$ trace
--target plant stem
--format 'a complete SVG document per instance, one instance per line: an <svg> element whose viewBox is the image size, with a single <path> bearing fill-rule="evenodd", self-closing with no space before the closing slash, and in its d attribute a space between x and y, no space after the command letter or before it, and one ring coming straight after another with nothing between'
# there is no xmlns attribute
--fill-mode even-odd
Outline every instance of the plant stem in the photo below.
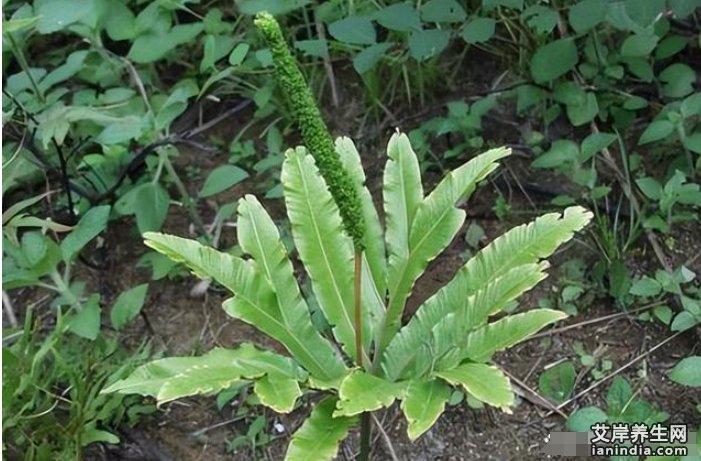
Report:
<svg viewBox="0 0 701 461"><path fill-rule="evenodd" d="M677 133L679 138L682 145L683 150L685 154L689 169L689 173L690 179L695 180L695 167L692 154L686 146L685 143L686 136L683 124L679 123L677 126Z"/></svg>
<svg viewBox="0 0 701 461"><path fill-rule="evenodd" d="M364 365L363 360L362 323L361 289L361 272L362 252L356 248L354 262L355 262L354 279L354 304L355 326L355 335L356 357L357 362L361 369Z"/></svg>
<svg viewBox="0 0 701 461"><path fill-rule="evenodd" d="M49 274L51 279L54 283L57 290L64 299L78 312L82 311L83 307L81 303L71 290L70 287L57 270L55 270Z"/></svg>
<svg viewBox="0 0 701 461"><path fill-rule="evenodd" d="M360 429L360 452L357 458L358 461L369 461L370 457L371 413L367 412L361 414Z"/></svg>
<svg viewBox="0 0 701 461"><path fill-rule="evenodd" d="M205 238L208 243L211 243L212 239L210 234L206 229L202 220L196 208L194 201L190 195L174 169L172 164L166 153L160 154L164 161L163 165L168 173L168 174L173 181L181 196L181 198L193 221L198 231Z"/></svg>
<svg viewBox="0 0 701 461"><path fill-rule="evenodd" d="M356 248L354 260L354 303L355 325L355 340L357 363L362 369L364 365L363 360L362 325L361 283L362 257L362 250ZM360 461L369 461L370 447L371 414L368 412L361 414L360 433L360 452L357 459Z"/></svg>
<svg viewBox="0 0 701 461"><path fill-rule="evenodd" d="M32 73L23 51L18 45L11 32L6 34L9 40L12 50L22 69L26 73L31 85L42 103L45 100L44 93L37 83Z"/></svg>

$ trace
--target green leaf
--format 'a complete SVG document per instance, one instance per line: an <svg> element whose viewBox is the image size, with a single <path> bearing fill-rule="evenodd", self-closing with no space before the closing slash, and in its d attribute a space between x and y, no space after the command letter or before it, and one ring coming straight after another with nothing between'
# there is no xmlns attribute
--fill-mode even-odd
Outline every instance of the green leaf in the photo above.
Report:
<svg viewBox="0 0 701 461"><path fill-rule="evenodd" d="M675 382L686 386L695 387L701 387L701 356L691 356L683 359L674 366L668 373L670 379Z"/></svg>
<svg viewBox="0 0 701 461"><path fill-rule="evenodd" d="M287 150L281 176L287 209L294 241L300 257L311 280L313 291L326 318L334 328L333 333L348 355L355 360L355 330L353 296L353 245L351 239L344 231L338 208L317 168L313 157L307 154L304 148ZM370 313L363 311L363 331L364 347L368 346L372 336Z"/></svg>
<svg viewBox="0 0 701 461"><path fill-rule="evenodd" d="M669 0L669 6L674 13L677 18L682 19L686 18L693 13L696 9L701 7L701 0Z"/></svg>
<svg viewBox="0 0 701 461"><path fill-rule="evenodd" d="M376 31L370 19L365 17L355 16L350 16L334 22L327 27L332 37L341 42L360 45L371 45L376 43Z"/></svg>
<svg viewBox="0 0 701 461"><path fill-rule="evenodd" d="M136 202L135 212L138 230L142 233L161 230L160 229L167 216L170 200L168 193L160 184L150 182L141 186L136 194L135 204Z"/></svg>
<svg viewBox="0 0 701 461"><path fill-rule="evenodd" d="M606 422L608 417L605 412L598 408L593 406L586 407L581 408L574 412L568 419L566 425L570 431L581 432L590 432L593 424Z"/></svg>
<svg viewBox="0 0 701 461"><path fill-rule="evenodd" d="M63 260L68 263L76 256L85 245L106 229L111 209L110 205L104 205L92 208L82 217L78 224L65 239L61 242L60 246Z"/></svg>
<svg viewBox="0 0 701 461"><path fill-rule="evenodd" d="M526 84L522 85L519 85L516 90L517 98L517 113L520 114L524 113L528 109L537 105L542 105L546 99L547 93L542 88L531 85Z"/></svg>
<svg viewBox="0 0 701 461"><path fill-rule="evenodd" d="M421 7L421 19L425 22L435 22L439 23L452 22L461 22L465 20L466 14L462 6L455 0L430 0Z"/></svg>
<svg viewBox="0 0 701 461"><path fill-rule="evenodd" d="M108 10L104 17L105 23L105 31L110 38L115 41L128 40L133 39L136 34L136 23L134 14L127 5L121 2L109 2Z"/></svg>
<svg viewBox="0 0 701 461"><path fill-rule="evenodd" d="M651 33L649 34L635 34L628 37L623 43L621 47L621 55L624 57L647 57L656 47L659 39L656 34Z"/></svg>
<svg viewBox="0 0 701 461"><path fill-rule="evenodd" d="M338 450L338 445L347 435L349 431L357 422L357 417L332 417L337 401L333 398L327 398L316 405L312 411L311 415L295 433L290 442L285 457L285 461L306 461L313 460L324 461L333 460Z"/></svg>
<svg viewBox="0 0 701 461"><path fill-rule="evenodd" d="M64 64L56 68L46 75L39 83L39 88L45 92L49 91L50 88L57 84L65 81L83 69L85 61L89 54L89 51L85 50L80 50L72 53L68 56Z"/></svg>
<svg viewBox="0 0 701 461"><path fill-rule="evenodd" d="M564 167L572 162L577 160L579 153L577 144L572 141L566 139L564 140L557 140L553 142L550 149L535 159L531 165L535 168L554 168L560 166Z"/></svg>
<svg viewBox="0 0 701 461"><path fill-rule="evenodd" d="M145 283L132 288L121 293L116 300L110 313L111 320L113 327L117 330L122 329L128 322L132 320L138 315L142 308L144 303L149 285Z"/></svg>
<svg viewBox="0 0 701 461"><path fill-rule="evenodd" d="M13 33L32 26L39 20L39 16L34 17L14 18L7 20L3 19L2 26L2 31L5 33Z"/></svg>
<svg viewBox="0 0 701 461"><path fill-rule="evenodd" d="M378 213L369 190L365 185L366 180L365 173L362 167L361 159L352 140L347 137L340 137L335 142L335 148L340 158L344 168L351 176L355 183L360 197L366 229L365 234L365 256L373 278L375 287L383 301L386 291L387 264L383 230ZM367 299L364 295L362 299Z"/></svg>
<svg viewBox="0 0 701 461"><path fill-rule="evenodd" d="M681 63L675 63L664 69L659 75L659 80L664 83L662 90L663 95L672 98L681 98L686 96L694 91L694 85L696 81L696 72L688 65Z"/></svg>
<svg viewBox="0 0 701 461"><path fill-rule="evenodd" d="M22 234L21 245L21 266L31 270L36 277L42 276L54 270L56 266L60 261L62 256L59 246L51 239L47 236L37 231L30 231Z"/></svg>
<svg viewBox="0 0 701 461"><path fill-rule="evenodd" d="M404 247L404 237L400 231L397 242L390 243L394 237L390 231L390 215L388 210L387 233L389 255L388 266L388 277L389 299L382 341L389 341L399 328L405 302L411 291L414 283L429 262L435 258L450 242L458 232L464 220L465 212L455 206L459 201L468 199L479 183L498 167L497 161L511 153L510 149L500 148L487 151L447 174L431 193L415 208L414 201L422 191L412 193L410 204L405 210L416 210L405 215L409 224L408 247ZM414 180L406 181L407 188L411 188ZM385 198L385 209L390 210L393 206L388 206ZM400 242L401 247L394 246ZM385 181L386 188L389 183ZM381 348L387 345L383 343Z"/></svg>
<svg viewBox="0 0 701 461"><path fill-rule="evenodd" d="M664 38L660 43L655 50L655 59L658 60L666 59L675 55L683 50L687 45L689 41L688 38L680 35L673 35Z"/></svg>
<svg viewBox="0 0 701 461"><path fill-rule="evenodd" d="M255 381L254 392L259 398L262 404L270 408L279 413L288 413L292 411L298 398L302 395L297 379L289 377L268 374Z"/></svg>
<svg viewBox="0 0 701 461"><path fill-rule="evenodd" d="M468 392L478 400L506 411L514 404L515 397L509 380L499 368L494 366L477 363L465 363L453 369L438 372L437 375L454 385L461 385Z"/></svg>
<svg viewBox="0 0 701 461"><path fill-rule="evenodd" d="M584 104L586 97L586 92L576 82L570 81L561 81L563 82L556 83L554 88L553 99L558 102L568 105L580 105Z"/></svg>
<svg viewBox="0 0 701 461"><path fill-rule="evenodd" d="M401 375L403 369L430 339L433 328L449 314L465 305L470 296L486 288L512 269L536 262L551 255L561 244L572 238L574 232L584 227L593 215L580 207L573 207L565 210L564 217L558 213L547 214L526 225L517 226L496 239L472 258L461 268L453 279L423 304L409 322L392 341L382 360L382 366L388 376L394 378ZM429 363L431 355L427 356Z"/></svg>
<svg viewBox="0 0 701 461"><path fill-rule="evenodd" d="M135 22L136 34L139 35L147 33L151 33L166 34L171 27L172 23L172 17L168 11L160 6L158 2L152 2L140 11L137 16Z"/></svg>
<svg viewBox="0 0 701 461"><path fill-rule="evenodd" d="M236 70L235 67L228 67L210 76L205 82L202 86L198 94L197 99L201 98L213 84L226 78L233 74ZM258 91L264 91L263 89ZM254 100L255 102L255 95Z"/></svg>
<svg viewBox="0 0 701 461"><path fill-rule="evenodd" d="M582 104L571 104L566 107L567 114L570 121L574 126L581 126L593 120L599 114L599 108L596 95L592 92L586 92L584 100Z"/></svg>
<svg viewBox="0 0 701 461"><path fill-rule="evenodd" d="M641 135L638 142L639 145L647 144L656 141L663 139L670 135L674 130L674 124L667 120L657 120L650 123Z"/></svg>
<svg viewBox="0 0 701 461"><path fill-rule="evenodd" d="M176 25L166 33L150 33L141 35L134 40L127 56L131 60L136 63L143 64L153 62L163 58L170 51L174 49L181 44L192 41L203 29L203 24L200 22Z"/></svg>
<svg viewBox="0 0 701 461"><path fill-rule="evenodd" d="M91 340L95 340L100 332L101 320L101 309L99 303L99 296L93 295L83 306L83 308L68 320L68 327L71 332L83 338Z"/></svg>
<svg viewBox="0 0 701 461"><path fill-rule="evenodd" d="M628 69L632 74L645 82L652 82L654 77L653 69L651 65L646 58L626 58L624 61L628 68Z"/></svg>
<svg viewBox="0 0 701 461"><path fill-rule="evenodd" d="M333 355L331 361L325 352L330 348L319 343L317 332L300 329L300 332L294 330L295 326L286 324L286 318L280 311L279 302L273 289L252 261L247 261L202 245L195 241L162 234L148 233L144 235L146 245L176 261L183 263L201 278L211 278L233 292L235 297L224 302L224 310L231 315L253 325L264 333L280 342L296 359L305 368L314 376L325 382L332 383L340 377L338 359ZM274 252L279 250L270 248Z"/></svg>
<svg viewBox="0 0 701 461"><path fill-rule="evenodd" d="M265 278L276 293L277 311L279 318L283 319L286 328L293 332L303 343L294 350L295 358L309 370L313 376L326 380L340 378L346 369L336 356L332 347L318 332L313 326L308 306L302 297L295 277L293 268L284 245L277 229L269 215L254 196L248 195L239 201L238 209L239 217L237 224L238 240L242 250L253 258L261 269Z"/></svg>
<svg viewBox="0 0 701 461"><path fill-rule="evenodd" d="M394 134L390 139L387 150L388 160L386 164L383 179L383 193L386 229L385 238L388 255L388 268L395 268L388 277L388 282L391 286L397 280L396 267L405 263L409 256L409 230L415 214L423 198L423 191L418 160L410 145L409 138L404 134Z"/></svg>
<svg viewBox="0 0 701 461"><path fill-rule="evenodd" d="M464 41L471 44L486 42L495 34L495 19L484 17L479 17L466 23L460 34Z"/></svg>
<svg viewBox="0 0 701 461"><path fill-rule="evenodd" d="M697 92L684 99L680 107L680 112L683 118L688 118L697 115L701 115L701 92Z"/></svg>
<svg viewBox="0 0 701 461"><path fill-rule="evenodd" d="M672 310L668 306L662 305L663 306L658 306L653 309L653 313L662 323L666 325L670 325L672 320L673 314Z"/></svg>
<svg viewBox="0 0 701 461"><path fill-rule="evenodd" d="M556 27L559 19L558 13L553 9L543 5L531 5L521 14L521 18L533 29L540 35L548 34Z"/></svg>
<svg viewBox="0 0 701 461"><path fill-rule="evenodd" d="M208 70L214 69L216 48L216 40L215 36L210 34L206 38L204 44L204 51L202 60L200 63L200 73L204 73L207 69Z"/></svg>
<svg viewBox="0 0 701 461"><path fill-rule="evenodd" d="M104 145L121 144L134 139L138 139L149 126L149 121L147 117L133 116L126 116L107 124L102 132L97 136L96 141Z"/></svg>
<svg viewBox="0 0 701 461"><path fill-rule="evenodd" d="M488 284L471 293L465 286L454 285L443 294L452 295L452 299L443 298L444 303L437 306L412 327L414 332L408 326L406 333L402 330L391 344L383 358L383 370L393 381L399 377L425 376L433 370L451 369L460 363L460 356L456 354L466 334L485 324L489 316L499 312L525 291L533 287L546 276L547 262L539 264L528 264L515 267ZM444 315L439 321L431 322L434 315ZM425 321L423 329L419 326L421 320Z"/></svg>
<svg viewBox="0 0 701 461"><path fill-rule="evenodd" d="M701 155L701 132L697 132L685 137L683 143L685 147L691 151Z"/></svg>
<svg viewBox="0 0 701 461"><path fill-rule="evenodd" d="M581 145L580 160L583 162L588 160L596 154L606 148L618 139L615 134L598 132L589 134L583 141Z"/></svg>
<svg viewBox="0 0 701 461"><path fill-rule="evenodd" d="M245 343L236 349L215 348L202 356L194 357L174 357L156 360L139 367L127 378L119 380L102 391L102 393L118 392L124 394L134 393L156 397L160 404L187 396L213 393L227 388L241 380L260 378L267 374L273 374L294 379L305 379L305 373L292 359L267 351L261 350L250 344Z"/></svg>
<svg viewBox="0 0 701 461"><path fill-rule="evenodd" d="M694 327L701 322L701 319L696 318L694 315L687 311L683 311L678 314L674 319L670 327L671 331L684 331L690 329Z"/></svg>
<svg viewBox="0 0 701 461"><path fill-rule="evenodd" d="M328 44L325 39L315 39L313 40L299 40L294 42L294 47L300 50L306 55L311 57L315 57L325 59L329 59Z"/></svg>
<svg viewBox="0 0 701 461"><path fill-rule="evenodd" d="M223 165L214 169L208 176L199 194L199 196L203 198L211 196L224 191L245 179L249 176L245 170L233 165Z"/></svg>
<svg viewBox="0 0 701 461"><path fill-rule="evenodd" d="M35 14L39 17L36 28L40 34L48 34L60 31L79 21L89 13L90 9L82 5L71 0L46 0L48 1L38 2L35 8Z"/></svg>
<svg viewBox="0 0 701 461"><path fill-rule="evenodd" d="M97 429L91 425L89 426L84 426L82 429L82 433L80 438L81 446L85 447L93 443L103 443L118 444L120 441L119 437L107 431Z"/></svg>
<svg viewBox="0 0 701 461"><path fill-rule="evenodd" d="M418 61L424 61L439 54L448 46L450 38L450 32L446 30L432 29L427 30L417 31L410 34L408 42L410 55Z"/></svg>
<svg viewBox="0 0 701 461"><path fill-rule="evenodd" d="M623 378L617 375L612 381L606 396L606 400L608 407L608 414L612 416L620 416L630 403L633 396L633 392L629 383Z"/></svg>
<svg viewBox="0 0 701 461"><path fill-rule="evenodd" d="M624 109L632 111L642 109L648 106L648 101L642 97L634 96L627 99L623 104Z"/></svg>
<svg viewBox="0 0 701 461"><path fill-rule="evenodd" d="M576 377L576 371L571 361L565 361L545 370L539 377L539 390L545 397L549 398L555 403L560 403L565 401L573 391Z"/></svg>
<svg viewBox="0 0 701 461"><path fill-rule="evenodd" d="M544 83L553 80L574 68L578 61L578 57L577 48L573 39L561 39L555 40L537 49L532 58L530 68L532 77L536 83Z"/></svg>
<svg viewBox="0 0 701 461"><path fill-rule="evenodd" d="M388 49L390 49L393 44L389 42L383 42L371 46L364 49L353 58L353 66L358 73L363 74L375 67L375 66L384 55Z"/></svg>
<svg viewBox="0 0 701 461"><path fill-rule="evenodd" d="M656 296L661 293L662 288L661 284L656 280L645 275L644 277L634 282L630 289L630 294L641 296L652 297Z"/></svg>
<svg viewBox="0 0 701 461"><path fill-rule="evenodd" d="M486 361L496 352L515 345L546 326L567 317L565 313L549 309L535 309L524 313L504 317L494 322L490 323L466 336L462 352L465 358L478 362Z"/></svg>
<svg viewBox="0 0 701 461"><path fill-rule="evenodd" d="M579 35L595 27L605 19L607 10L607 6L605 0L582 0L573 4L568 13L569 24Z"/></svg>
<svg viewBox="0 0 701 461"><path fill-rule="evenodd" d="M651 177L643 177L645 178L640 178L635 181L639 189L642 191L644 195L653 200L659 200L662 196L663 189L661 185L658 181Z"/></svg>
<svg viewBox="0 0 701 461"><path fill-rule="evenodd" d="M443 412L446 404L451 395L451 389L443 381L434 379L429 381L423 381L417 380L411 381L407 388L401 404L401 408L408 422L407 433L410 440L414 441L431 427Z"/></svg>
<svg viewBox="0 0 701 461"><path fill-rule="evenodd" d="M173 121L187 109L187 102L189 97L193 95L187 88L178 88L169 95L158 111L156 118L156 125L157 129L162 130L168 128Z"/></svg>
<svg viewBox="0 0 701 461"><path fill-rule="evenodd" d="M374 15L374 19L382 26L390 30L402 32L407 32L413 30L421 30L421 21L418 13L412 5L405 3L399 3L384 7Z"/></svg>
<svg viewBox="0 0 701 461"><path fill-rule="evenodd" d="M228 61L231 66L238 66L242 63L246 56L251 46L247 43L238 43L229 56Z"/></svg>
<svg viewBox="0 0 701 461"><path fill-rule="evenodd" d="M353 370L341 383L339 390L339 400L337 405L337 409L334 413L334 417L343 416L352 416L390 406L396 398L401 398L406 388L406 383L396 383L388 381L360 370Z"/></svg>

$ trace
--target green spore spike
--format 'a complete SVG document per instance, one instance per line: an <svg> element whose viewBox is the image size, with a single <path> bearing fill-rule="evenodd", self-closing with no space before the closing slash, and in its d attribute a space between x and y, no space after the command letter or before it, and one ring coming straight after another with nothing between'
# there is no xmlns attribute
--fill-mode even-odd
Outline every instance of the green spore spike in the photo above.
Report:
<svg viewBox="0 0 701 461"><path fill-rule="evenodd" d="M339 209L345 230L352 238L356 251L361 251L365 248L364 241L365 227L360 199L355 184L343 166L334 146L333 140L304 78L283 36L280 26L273 16L266 12L260 12L253 22L263 35L272 55L276 71L276 78L282 88L290 108L299 125L304 143L313 156L322 175Z"/></svg>

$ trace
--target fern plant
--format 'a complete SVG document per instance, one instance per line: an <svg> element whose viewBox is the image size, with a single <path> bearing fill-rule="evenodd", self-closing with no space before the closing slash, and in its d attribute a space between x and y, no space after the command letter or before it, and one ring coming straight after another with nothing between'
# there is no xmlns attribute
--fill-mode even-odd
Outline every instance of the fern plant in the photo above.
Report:
<svg viewBox="0 0 701 461"><path fill-rule="evenodd" d="M345 232L339 210L311 155L302 147L286 151L281 178L294 243L320 307L332 328L328 336L314 329L307 302L301 294L288 253L269 214L254 196L248 195L239 201L237 231L244 257L233 256L184 238L156 233L144 234L146 245L189 267L197 276L214 280L234 293L222 306L229 315L250 324L285 347L286 356L245 343L234 349L216 348L202 356L158 359L139 368L131 376L111 385L105 392L137 393L152 396L162 403L197 394L212 394L242 382L251 383L262 404L283 413L292 411L304 389L326 395L314 405L311 415L293 436L286 453L286 460L322 460L334 458L339 443L360 420L359 415L389 406L398 400L408 421L408 434L412 441L429 429L440 415L455 385L486 404L508 411L515 399L507 376L490 361L494 353L518 343L545 326L566 317L561 311L535 309L505 316L500 311L546 277L547 257L588 223L592 215L580 206L541 216L530 223L513 228L480 251L459 270L453 279L428 299L406 325L400 325L406 301L425 267L452 241L464 222L465 213L459 206L498 165L498 161L511 153L505 148L494 149L476 157L448 174L429 194L424 195L417 158L405 134L396 133L389 142L383 180L384 226L364 184L366 178L352 140L339 137L334 146L359 192L367 232L361 265L362 281L362 358L355 351L354 292L354 247L352 238Z"/></svg>

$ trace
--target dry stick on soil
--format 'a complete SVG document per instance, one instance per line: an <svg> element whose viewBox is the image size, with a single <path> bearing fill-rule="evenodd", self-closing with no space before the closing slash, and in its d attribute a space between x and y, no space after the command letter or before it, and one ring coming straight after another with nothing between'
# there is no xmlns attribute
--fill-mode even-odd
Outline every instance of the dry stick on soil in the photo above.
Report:
<svg viewBox="0 0 701 461"><path fill-rule="evenodd" d="M8 295L4 289L2 292L2 299L3 309L9 323L12 327L16 327L18 324L17 318L14 311L11 301Z"/></svg>
<svg viewBox="0 0 701 461"><path fill-rule="evenodd" d="M381 435L382 436L388 451L390 458L394 461L399 461L390 438L382 426L381 422L377 418L374 413L371 413L372 418Z"/></svg>
<svg viewBox="0 0 701 461"><path fill-rule="evenodd" d="M514 389L517 394L535 405L557 413L564 418L567 419L568 415L554 405L525 383L514 376L506 370L502 368L502 370L507 377L512 381L517 384L518 387Z"/></svg>
<svg viewBox="0 0 701 461"><path fill-rule="evenodd" d="M662 301L658 301L635 309L623 312L612 314L580 322L574 324L552 329L535 334L526 339L524 342L543 337L549 336L585 326L619 318L626 317L631 314L643 311L666 303Z"/></svg>
<svg viewBox="0 0 701 461"><path fill-rule="evenodd" d="M394 424L401 414L400 412L396 412L393 416L391 416L390 420L386 422L389 427L394 427ZM373 448L371 454L374 454L375 449L378 445L377 444L382 435L383 434L379 433L371 440ZM380 423L384 428L385 421L387 418L389 413L389 409L385 411L380 422Z"/></svg>
<svg viewBox="0 0 701 461"><path fill-rule="evenodd" d="M527 382L530 377L535 371L538 368L544 357L544 355L539 353L538 357L529 370L523 378L523 382Z"/></svg>
<svg viewBox="0 0 701 461"><path fill-rule="evenodd" d="M667 338L656 345L644 353L636 357L598 381L582 391L579 392L569 399L556 407L558 410L563 408L601 385L622 372L644 358L685 332L683 331L678 331L678 332ZM550 415L555 411L552 411L544 416L546 417Z"/></svg>

